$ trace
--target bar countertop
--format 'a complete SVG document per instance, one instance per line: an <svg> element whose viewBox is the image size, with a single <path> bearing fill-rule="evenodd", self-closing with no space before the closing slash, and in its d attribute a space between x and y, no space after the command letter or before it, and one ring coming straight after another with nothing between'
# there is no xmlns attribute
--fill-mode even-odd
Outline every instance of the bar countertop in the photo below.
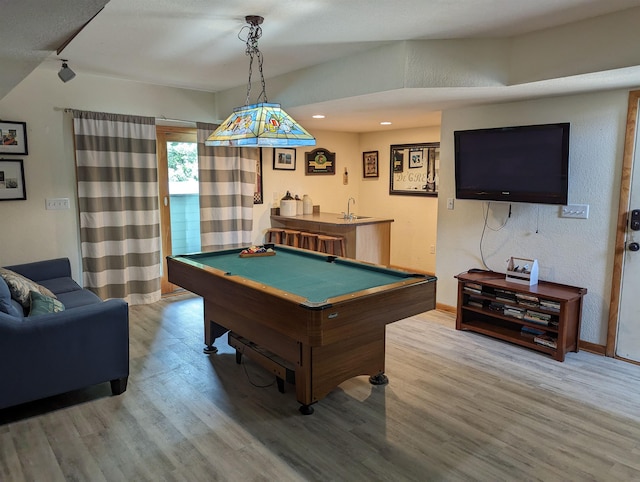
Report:
<svg viewBox="0 0 640 482"><path fill-rule="evenodd" d="M306 215L289 216L271 215L271 219L279 221L293 220L311 222L337 226L353 226L393 222L394 218L380 218L356 215L354 219L345 219L343 214L337 213L320 212Z"/></svg>

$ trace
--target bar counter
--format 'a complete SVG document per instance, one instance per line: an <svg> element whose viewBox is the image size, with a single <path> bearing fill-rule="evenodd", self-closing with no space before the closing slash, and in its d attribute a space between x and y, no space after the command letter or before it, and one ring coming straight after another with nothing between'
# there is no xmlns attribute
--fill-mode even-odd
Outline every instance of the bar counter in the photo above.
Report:
<svg viewBox="0 0 640 482"><path fill-rule="evenodd" d="M271 227L293 229L302 231L343 237L345 239L346 255L350 258L388 266L390 262L390 239L392 218L382 218L363 216L350 220L344 218L342 213L316 212L312 214L287 217L276 214L271 214Z"/></svg>

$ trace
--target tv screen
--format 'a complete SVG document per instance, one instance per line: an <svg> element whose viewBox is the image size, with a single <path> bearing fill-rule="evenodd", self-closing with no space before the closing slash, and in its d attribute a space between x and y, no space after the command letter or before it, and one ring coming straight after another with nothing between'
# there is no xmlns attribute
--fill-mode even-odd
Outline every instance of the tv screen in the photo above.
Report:
<svg viewBox="0 0 640 482"><path fill-rule="evenodd" d="M500 201L566 205L568 188L569 122L553 124L507 127L458 131L454 131L456 199L475 199L489 201Z"/></svg>

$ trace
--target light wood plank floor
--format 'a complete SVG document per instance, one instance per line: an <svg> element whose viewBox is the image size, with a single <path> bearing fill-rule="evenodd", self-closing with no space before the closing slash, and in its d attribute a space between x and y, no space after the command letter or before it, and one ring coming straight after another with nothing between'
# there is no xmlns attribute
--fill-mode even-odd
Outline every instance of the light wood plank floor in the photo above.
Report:
<svg viewBox="0 0 640 482"><path fill-rule="evenodd" d="M391 383L383 387L370 385L366 377L352 378L316 405L312 416L299 415L293 387L287 384L285 394L279 393L271 375L245 357L243 365L236 365L233 350L223 342L217 355L207 356L202 353L202 300L187 294L146 306L131 307L131 373L128 390L121 396L111 397L108 384L0 411L0 481L112 481L153 480L200 481L346 481L573 480L626 481L640 479L640 367L589 353L570 353L562 364L540 354L475 334L455 331L453 316L435 311L394 323L387 328L387 372Z"/></svg>

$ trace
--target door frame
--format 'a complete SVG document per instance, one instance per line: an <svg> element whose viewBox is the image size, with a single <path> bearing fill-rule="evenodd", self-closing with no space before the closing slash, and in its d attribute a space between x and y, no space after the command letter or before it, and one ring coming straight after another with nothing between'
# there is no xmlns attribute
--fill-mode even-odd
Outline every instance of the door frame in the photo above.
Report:
<svg viewBox="0 0 640 482"><path fill-rule="evenodd" d="M197 143L197 129L193 127L163 126L156 125L156 130L158 175L160 218L162 265L161 288L161 294L169 294L181 288L169 282L167 274L167 264L166 259L167 253L172 253L171 226L168 168L168 164L166 142L192 142Z"/></svg>
<svg viewBox="0 0 640 482"><path fill-rule="evenodd" d="M640 89L629 92L622 170L615 245L614 246L614 259L611 296L610 302L605 356L619 358L615 355L619 320L619 305L621 296L623 269L626 244L628 217L630 209L631 186L635 152L634 151L638 119L638 105L640 101Z"/></svg>

